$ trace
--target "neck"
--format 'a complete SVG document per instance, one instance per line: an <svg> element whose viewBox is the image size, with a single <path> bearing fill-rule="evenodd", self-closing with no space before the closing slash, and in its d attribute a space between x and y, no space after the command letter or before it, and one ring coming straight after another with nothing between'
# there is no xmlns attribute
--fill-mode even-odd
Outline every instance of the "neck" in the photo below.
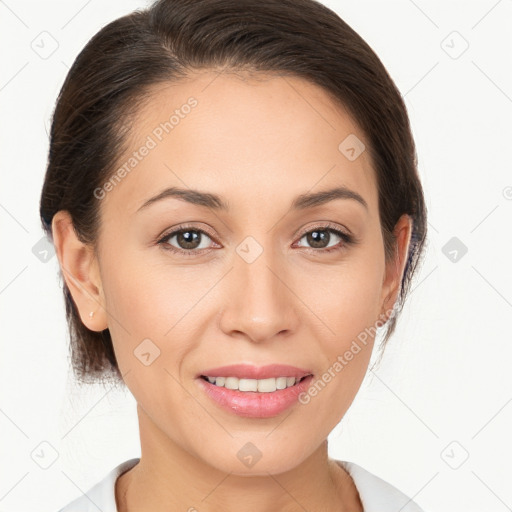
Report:
<svg viewBox="0 0 512 512"><path fill-rule="evenodd" d="M239 475L222 471L200 459L170 440L151 420L139 406L138 408L141 442L141 457L139 463L117 479L115 490L118 512L154 512L179 510L209 512L221 510L228 512L294 512L298 510L347 511L358 512L363 510L357 490L350 476L339 464L329 458L327 452L327 440L307 458L291 469L274 475L270 472L254 476Z"/></svg>

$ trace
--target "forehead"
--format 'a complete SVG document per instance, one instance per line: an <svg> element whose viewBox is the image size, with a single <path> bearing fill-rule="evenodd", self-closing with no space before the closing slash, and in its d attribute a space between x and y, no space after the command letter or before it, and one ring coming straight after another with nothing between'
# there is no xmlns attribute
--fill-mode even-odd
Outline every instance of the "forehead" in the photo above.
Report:
<svg viewBox="0 0 512 512"><path fill-rule="evenodd" d="M367 150L354 159L347 158L346 148L356 139L367 146L363 133L342 105L334 102L322 88L296 77L261 74L252 75L203 71L179 82L159 84L152 88L134 119L127 142L127 150L118 161L117 169L124 167L123 176L107 195L107 203L121 205L125 215L134 213L146 199L171 186L199 189L225 197L233 208L253 205L252 201L264 201L281 204L302 193L343 185L355 190L365 198L371 209L377 200L374 174Z"/></svg>

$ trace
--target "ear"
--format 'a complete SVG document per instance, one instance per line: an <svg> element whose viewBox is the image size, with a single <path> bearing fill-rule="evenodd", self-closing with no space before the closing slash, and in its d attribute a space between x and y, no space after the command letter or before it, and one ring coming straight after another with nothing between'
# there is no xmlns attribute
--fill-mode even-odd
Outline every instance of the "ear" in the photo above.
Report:
<svg viewBox="0 0 512 512"><path fill-rule="evenodd" d="M76 305L83 324L92 331L102 331L108 327L107 322L105 303L98 263L92 247L80 241L76 235L69 212L61 209L54 216L52 220L52 233L56 252L63 276ZM91 319L90 312L95 313Z"/></svg>
<svg viewBox="0 0 512 512"><path fill-rule="evenodd" d="M393 232L395 237L396 243L394 257L387 264L383 283L381 301L381 310L382 312L381 317L386 323L391 315L392 309L398 298L401 286L403 274L407 260L413 224L412 218L408 214L403 214L396 224Z"/></svg>

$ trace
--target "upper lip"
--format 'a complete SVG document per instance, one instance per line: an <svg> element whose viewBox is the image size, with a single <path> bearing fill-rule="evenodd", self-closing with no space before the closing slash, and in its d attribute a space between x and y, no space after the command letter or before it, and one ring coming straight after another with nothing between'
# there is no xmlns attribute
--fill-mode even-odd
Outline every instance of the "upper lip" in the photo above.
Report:
<svg viewBox="0 0 512 512"><path fill-rule="evenodd" d="M248 364L237 364L213 368L202 371L198 376L218 377L218 376L243 378L252 379L261 379L283 377L290 377L301 378L312 374L311 370L283 364L275 364L258 367Z"/></svg>

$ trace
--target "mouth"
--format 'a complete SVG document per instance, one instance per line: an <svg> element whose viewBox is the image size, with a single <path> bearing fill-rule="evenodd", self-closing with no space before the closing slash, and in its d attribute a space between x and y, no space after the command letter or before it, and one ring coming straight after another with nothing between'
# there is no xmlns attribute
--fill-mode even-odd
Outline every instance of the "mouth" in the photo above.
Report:
<svg viewBox="0 0 512 512"><path fill-rule="evenodd" d="M201 391L218 406L231 414L246 418L259 419L276 417L287 409L298 405L300 396L307 391L313 381L313 373L296 377L272 377L264 379L247 379L234 377L212 376L201 374L196 379Z"/></svg>
<svg viewBox="0 0 512 512"><path fill-rule="evenodd" d="M205 369L197 374L197 377L216 377L256 380L264 380L272 378L294 378L298 380L306 376L313 374L312 370L284 364L272 364L259 367L251 364L243 363L239 364L234 364L220 367Z"/></svg>
<svg viewBox="0 0 512 512"><path fill-rule="evenodd" d="M200 378L214 386L242 392L251 392L268 393L297 386L307 378L314 374L308 374L301 377L272 377L264 379L254 379L231 377L200 375Z"/></svg>

